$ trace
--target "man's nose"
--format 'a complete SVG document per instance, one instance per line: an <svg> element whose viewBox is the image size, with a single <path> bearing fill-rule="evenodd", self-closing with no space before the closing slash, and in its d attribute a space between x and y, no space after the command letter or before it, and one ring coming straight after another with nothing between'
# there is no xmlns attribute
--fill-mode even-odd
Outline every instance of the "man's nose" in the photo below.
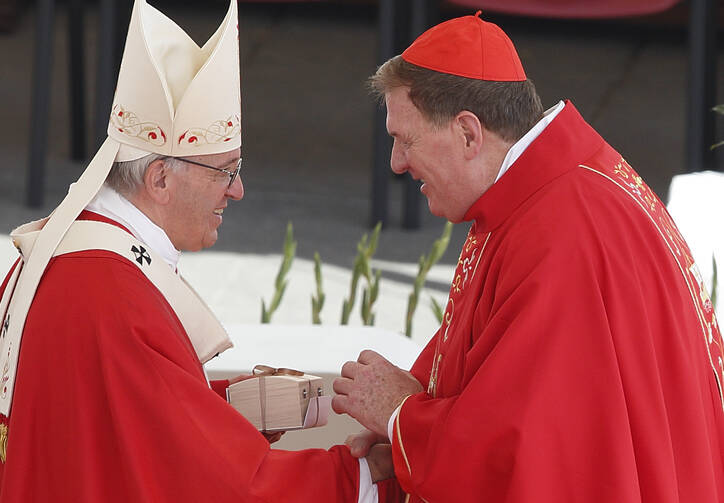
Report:
<svg viewBox="0 0 724 503"><path fill-rule="evenodd" d="M243 183L241 179L241 175L238 175L234 181L227 189L225 195L229 198L235 200L241 200L244 195L244 190Z"/></svg>
<svg viewBox="0 0 724 503"><path fill-rule="evenodd" d="M391 168L394 173L399 174L404 174L407 170L407 162L405 156L401 153L396 141L393 144L390 162Z"/></svg>

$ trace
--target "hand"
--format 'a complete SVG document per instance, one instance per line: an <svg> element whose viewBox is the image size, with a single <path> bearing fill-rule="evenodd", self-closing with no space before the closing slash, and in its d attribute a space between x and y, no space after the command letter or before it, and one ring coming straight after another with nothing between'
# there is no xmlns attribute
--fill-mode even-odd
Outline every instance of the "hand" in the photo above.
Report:
<svg viewBox="0 0 724 503"><path fill-rule="evenodd" d="M272 444L280 440L283 435L286 432L282 431L277 431L279 432L261 432L262 434L267 440L270 444Z"/></svg>
<svg viewBox="0 0 724 503"><path fill-rule="evenodd" d="M376 444L371 448L369 453L366 458L368 463L372 480L373 483L393 477L395 475L394 470L394 466L391 454L391 446L388 444Z"/></svg>
<svg viewBox="0 0 724 503"><path fill-rule="evenodd" d="M397 367L376 352L366 349L359 356L357 362L346 362L342 368L340 378L334 379L333 388L337 395L333 397L332 406L336 413L347 413L367 428L381 436L386 436L388 420L394 411L407 396L423 391L423 387L412 374Z"/></svg>
<svg viewBox="0 0 724 503"><path fill-rule="evenodd" d="M389 444L389 439L385 436L377 435L379 434L366 429L356 434L353 434L348 436L345 442L353 457L358 458L366 456L369 452L371 447L376 444Z"/></svg>
<svg viewBox="0 0 724 503"><path fill-rule="evenodd" d="M238 382L243 381L254 377L256 377L250 374L241 374L237 376L228 380L230 385L234 384Z"/></svg>

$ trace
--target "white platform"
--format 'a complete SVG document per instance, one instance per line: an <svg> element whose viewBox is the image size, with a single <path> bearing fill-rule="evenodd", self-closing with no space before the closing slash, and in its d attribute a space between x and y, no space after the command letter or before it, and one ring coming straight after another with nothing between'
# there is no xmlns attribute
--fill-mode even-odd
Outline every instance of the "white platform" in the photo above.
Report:
<svg viewBox="0 0 724 503"><path fill-rule="evenodd" d="M409 369L422 349L421 345L396 332L374 327L339 326L325 325L227 325L227 330L235 346L207 363L206 368L211 378L223 378L250 371L256 364L263 364L275 367L291 367L312 374L338 374L343 364L349 360L355 360L360 352L365 349L373 349L401 368Z"/></svg>

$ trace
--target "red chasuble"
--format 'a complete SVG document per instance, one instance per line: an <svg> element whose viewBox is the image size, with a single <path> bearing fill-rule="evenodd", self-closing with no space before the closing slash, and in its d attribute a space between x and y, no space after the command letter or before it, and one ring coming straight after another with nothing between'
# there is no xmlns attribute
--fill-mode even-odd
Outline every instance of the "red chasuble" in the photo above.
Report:
<svg viewBox="0 0 724 503"><path fill-rule="evenodd" d="M43 277L27 319L21 348L14 400L9 418L1 418L8 425L7 462L0 464L0 503L57 502L357 502L358 464L345 447L294 452L273 450L256 429L209 388L200 363L183 328L167 301L134 264L115 254L103 251L84 251L53 258ZM86 212L80 218L105 220Z"/></svg>
<svg viewBox="0 0 724 503"><path fill-rule="evenodd" d="M465 219L474 221L460 256L442 326L411 369L428 391L407 398L394 425L393 453L397 477L414 502L459 502L713 502L724 501L724 418L722 396L722 342L710 302L686 245L661 202L634 171L568 104L501 179L470 208Z"/></svg>

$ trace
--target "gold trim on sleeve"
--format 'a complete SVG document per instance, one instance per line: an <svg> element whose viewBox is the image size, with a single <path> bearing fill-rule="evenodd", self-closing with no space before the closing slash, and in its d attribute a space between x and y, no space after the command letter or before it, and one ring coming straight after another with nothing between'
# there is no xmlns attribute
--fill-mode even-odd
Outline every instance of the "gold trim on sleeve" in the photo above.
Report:
<svg viewBox="0 0 724 503"><path fill-rule="evenodd" d="M399 423L403 408L404 405L409 396L404 399L400 405L400 410L395 420L395 433L404 459L408 470L411 477L411 468L405 451L403 442L402 441Z"/></svg>
<svg viewBox="0 0 724 503"><path fill-rule="evenodd" d="M6 461L7 442L8 436L8 426L5 424L0 424L0 462L5 463Z"/></svg>

